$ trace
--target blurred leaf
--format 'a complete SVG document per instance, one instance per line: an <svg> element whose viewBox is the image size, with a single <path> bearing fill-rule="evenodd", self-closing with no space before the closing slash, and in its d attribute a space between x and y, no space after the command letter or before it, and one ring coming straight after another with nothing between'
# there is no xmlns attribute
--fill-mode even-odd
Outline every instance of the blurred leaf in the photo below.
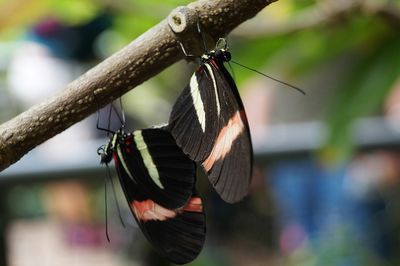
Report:
<svg viewBox="0 0 400 266"><path fill-rule="evenodd" d="M120 33L126 41L127 44L134 39L159 22L156 18L143 15L137 15L133 16L130 14L124 14L116 17L114 24L114 27L118 33Z"/></svg>
<svg viewBox="0 0 400 266"><path fill-rule="evenodd" d="M6 39L15 38L23 31L25 26L32 24L39 19L45 15L49 11L50 0L17 0L15 1L5 1L0 4L0 39Z"/></svg>
<svg viewBox="0 0 400 266"><path fill-rule="evenodd" d="M281 52L290 53L293 59L288 67L297 75L302 75L307 73L318 67L323 63L328 62L349 51L356 50L362 50L366 49L374 50L376 45L377 40L381 40L380 36L384 34L387 27L379 20L368 17L358 16L356 15L346 23L346 27L341 23L333 28L332 25L322 25L318 28L313 30L307 30L297 33L291 42L286 43L286 45L282 47ZM368 46L364 45L368 42ZM379 46L381 41L378 42Z"/></svg>
<svg viewBox="0 0 400 266"><path fill-rule="evenodd" d="M400 39L397 35L392 41L385 42L372 56L359 62L358 66L349 76L348 82L343 84L343 88L337 93L336 99L334 99L328 119L331 129L331 134L328 143L328 147L337 151L339 156L347 156L352 151L353 147L351 144L351 125L355 118L362 116L370 115L374 112L376 112L387 94L393 86L400 74L400 53L398 49L400 43Z"/></svg>
<svg viewBox="0 0 400 266"><path fill-rule="evenodd" d="M231 45L232 59L246 66L262 71L264 65L266 61L274 55L274 53L280 49L286 43L292 39L289 37L279 37L270 39L268 38L258 39L250 41L242 42L234 40ZM231 65L234 69L235 80L239 85L245 81L245 80L254 75L260 75L256 73L243 68L234 64Z"/></svg>
<svg viewBox="0 0 400 266"><path fill-rule="evenodd" d="M101 10L103 6L98 4L100 2L93 0L59 0L55 1L51 1L50 11L52 10L53 15L57 17L61 20L70 24L78 24L87 21L92 18Z"/></svg>

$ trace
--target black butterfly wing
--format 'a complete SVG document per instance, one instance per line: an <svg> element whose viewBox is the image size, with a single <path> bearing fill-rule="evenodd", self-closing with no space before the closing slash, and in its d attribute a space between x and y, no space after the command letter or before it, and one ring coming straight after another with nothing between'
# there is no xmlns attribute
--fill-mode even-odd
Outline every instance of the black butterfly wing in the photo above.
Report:
<svg viewBox="0 0 400 266"><path fill-rule="evenodd" d="M206 227L205 214L203 210L202 199L193 187L192 195L187 203L182 207L178 209L169 209L162 206L153 201L128 175L124 167L118 159L117 155L115 155L116 166L122 187L129 204L132 212L141 230L158 253L170 261L177 264L185 264L195 259L202 249L205 239Z"/></svg>
<svg viewBox="0 0 400 266"><path fill-rule="evenodd" d="M210 153L213 147L215 139L218 133L218 127L216 118L218 114L218 102L216 98L217 94L216 90L203 89L206 88L214 88L211 79L207 77L207 71L201 66L192 76L189 84L186 86L174 105L170 116L168 128L175 139L178 145L192 160L199 161L204 160Z"/></svg>
<svg viewBox="0 0 400 266"><path fill-rule="evenodd" d="M123 177L130 179L136 187L143 191L144 194L158 204L166 208L175 209L184 206L191 196L195 180L195 164L182 151L176 144L175 140L168 131L158 128L151 128L149 129L137 130L127 135L123 143L117 146L117 153L120 164L124 168L126 175Z"/></svg>
<svg viewBox="0 0 400 266"><path fill-rule="evenodd" d="M208 62L204 64L208 71L210 79L215 80L221 111L218 117L219 123L218 134L215 140L212 150L207 158L201 162L208 174L209 179L223 200L231 203L237 202L247 195L252 173L253 153L250 133L246 115L237 87L231 76L224 66L222 62L213 56ZM206 89L211 90L211 88Z"/></svg>
<svg viewBox="0 0 400 266"><path fill-rule="evenodd" d="M193 76L189 85L185 88L173 107L169 123L169 129L183 151L192 159L201 163L207 172L211 182L223 200L231 203L239 201L247 194L251 176L252 164L252 148L248 123L242 102L235 83L221 60L211 55L209 60L203 63Z"/></svg>
<svg viewBox="0 0 400 266"><path fill-rule="evenodd" d="M144 204L141 202L134 202L131 206L140 227L146 236L153 245L161 254L172 262L178 264L185 264L195 259L201 251L205 241L206 229L206 225L205 214L203 208L202 199L195 190L193 196L183 208L176 210L169 210L157 205L152 205L147 202Z"/></svg>

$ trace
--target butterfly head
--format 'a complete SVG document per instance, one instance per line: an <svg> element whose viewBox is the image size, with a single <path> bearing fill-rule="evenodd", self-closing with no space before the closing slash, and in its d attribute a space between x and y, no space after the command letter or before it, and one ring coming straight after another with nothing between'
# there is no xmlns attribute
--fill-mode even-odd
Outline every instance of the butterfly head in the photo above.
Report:
<svg viewBox="0 0 400 266"><path fill-rule="evenodd" d="M101 146L97 149L97 152L100 157L100 163L103 164L107 164L112 160L113 154L116 148L120 143L120 142L124 140L126 136L126 134L123 130L123 128L121 128L112 135L108 143Z"/></svg>
<svg viewBox="0 0 400 266"><path fill-rule="evenodd" d="M202 63L206 63L210 61L211 60L215 60L219 62L229 62L231 59L231 53L228 51L224 49L215 49L217 50L213 50L206 54L201 57L201 59Z"/></svg>
<svg viewBox="0 0 400 266"><path fill-rule="evenodd" d="M215 51L215 56L217 59L218 60L225 62L229 62L231 59L231 53L228 51L224 49L219 49Z"/></svg>
<svg viewBox="0 0 400 266"><path fill-rule="evenodd" d="M231 59L231 54L229 51L229 47L227 42L224 38L220 38L217 42L216 44L216 48L208 53L202 56L202 58L201 58L203 63L207 62L213 59L214 59L220 62L229 62Z"/></svg>

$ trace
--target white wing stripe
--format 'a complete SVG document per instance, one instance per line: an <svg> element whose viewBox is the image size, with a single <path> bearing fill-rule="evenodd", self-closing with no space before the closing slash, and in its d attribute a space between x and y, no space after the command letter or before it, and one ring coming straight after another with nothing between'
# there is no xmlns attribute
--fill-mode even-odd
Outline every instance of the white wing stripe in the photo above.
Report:
<svg viewBox="0 0 400 266"><path fill-rule="evenodd" d="M205 132L205 122L206 124L205 117L205 113L204 106L199 89L197 80L196 73L192 75L190 82L190 91L198 120L201 126L203 132Z"/></svg>
<svg viewBox="0 0 400 266"><path fill-rule="evenodd" d="M207 63L205 63L205 65L207 68L212 80L215 93L216 100L217 104L217 109L218 117L220 114L220 103L218 93L216 80L211 66Z"/></svg>
<svg viewBox="0 0 400 266"><path fill-rule="evenodd" d="M150 176L156 185L161 188L164 189L164 187L160 180L160 177L158 171L150 154L147 146L143 138L142 131L140 130L136 130L138 131L133 132L134 140L136 144L136 146L140 153L143 159L143 161L148 171Z"/></svg>

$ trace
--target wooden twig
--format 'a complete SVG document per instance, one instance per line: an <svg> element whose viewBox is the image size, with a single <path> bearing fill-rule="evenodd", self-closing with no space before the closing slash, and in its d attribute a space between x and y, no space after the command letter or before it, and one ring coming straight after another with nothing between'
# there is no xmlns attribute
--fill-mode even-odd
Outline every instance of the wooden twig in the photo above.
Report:
<svg viewBox="0 0 400 266"><path fill-rule="evenodd" d="M0 126L0 171L6 168L17 161L30 150L88 116L94 112L161 71L183 57L181 50L177 40L201 43L198 34L194 35L194 31L189 29L196 29L198 20L201 25L203 31L214 39L224 36L241 23L254 16L266 6L278 0L200 0L174 10L169 17L143 34L124 48L99 64L68 85L57 94L21 114Z"/></svg>

